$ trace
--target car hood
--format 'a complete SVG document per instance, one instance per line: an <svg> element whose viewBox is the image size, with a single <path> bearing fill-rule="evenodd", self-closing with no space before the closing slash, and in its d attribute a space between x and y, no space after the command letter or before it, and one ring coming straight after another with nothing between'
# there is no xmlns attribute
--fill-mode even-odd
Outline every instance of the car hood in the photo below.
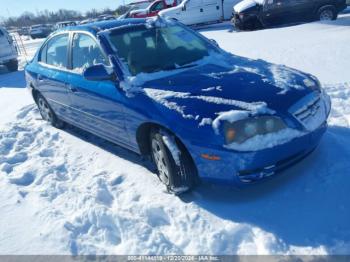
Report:
<svg viewBox="0 0 350 262"><path fill-rule="evenodd" d="M194 119L215 119L219 113L233 110L250 111L253 115L261 113L262 114L271 113L279 115L289 115L288 110L301 99L307 95L319 89L318 81L313 77L297 70L280 65L271 64L261 60L252 60L236 56L232 56L230 64L235 65L228 67L221 64L211 63L197 66L192 68L175 70L180 72L174 74L160 73L158 78L143 82L142 87L148 97L152 99L158 107L165 107L179 115L185 118Z"/></svg>
<svg viewBox="0 0 350 262"><path fill-rule="evenodd" d="M260 4L261 5L262 5L264 0L243 0L234 6L234 10L236 13L240 13L250 8Z"/></svg>

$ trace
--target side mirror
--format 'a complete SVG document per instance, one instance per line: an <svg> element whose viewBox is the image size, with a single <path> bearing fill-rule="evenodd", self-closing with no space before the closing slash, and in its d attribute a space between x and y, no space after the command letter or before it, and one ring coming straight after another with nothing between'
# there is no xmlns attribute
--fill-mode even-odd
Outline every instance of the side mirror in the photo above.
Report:
<svg viewBox="0 0 350 262"><path fill-rule="evenodd" d="M186 4L183 4L182 7L182 11L186 11Z"/></svg>
<svg viewBox="0 0 350 262"><path fill-rule="evenodd" d="M83 72L83 76L86 80L93 81L114 80L113 73L109 73L107 68L103 64L99 64L86 68Z"/></svg>
<svg viewBox="0 0 350 262"><path fill-rule="evenodd" d="M215 46L219 47L219 45L216 40L212 39L210 39L210 42L214 44Z"/></svg>

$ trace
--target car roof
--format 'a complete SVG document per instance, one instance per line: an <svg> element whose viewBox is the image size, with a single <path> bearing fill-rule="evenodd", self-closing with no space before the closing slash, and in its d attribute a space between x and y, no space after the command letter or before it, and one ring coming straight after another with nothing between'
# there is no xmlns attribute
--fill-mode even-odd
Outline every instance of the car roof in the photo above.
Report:
<svg viewBox="0 0 350 262"><path fill-rule="evenodd" d="M66 31L85 31L96 34L101 31L102 31L110 29L116 29L119 27L127 26L132 25L145 24L146 20L147 19L133 18L128 18L130 19L112 20L100 21L74 26L69 26L60 30L59 31L59 32Z"/></svg>

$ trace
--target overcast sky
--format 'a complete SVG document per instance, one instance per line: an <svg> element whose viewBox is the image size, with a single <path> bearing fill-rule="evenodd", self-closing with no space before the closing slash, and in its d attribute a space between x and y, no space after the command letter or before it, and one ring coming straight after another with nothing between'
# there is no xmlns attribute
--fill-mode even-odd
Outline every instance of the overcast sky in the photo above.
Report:
<svg viewBox="0 0 350 262"><path fill-rule="evenodd" d="M50 10L57 10L61 8L68 9L77 10L83 12L93 8L100 9L107 7L115 9L121 4L123 3L123 0L0 0L0 17L18 16L19 15L26 11L34 12L47 9ZM127 3L132 1L125 0Z"/></svg>

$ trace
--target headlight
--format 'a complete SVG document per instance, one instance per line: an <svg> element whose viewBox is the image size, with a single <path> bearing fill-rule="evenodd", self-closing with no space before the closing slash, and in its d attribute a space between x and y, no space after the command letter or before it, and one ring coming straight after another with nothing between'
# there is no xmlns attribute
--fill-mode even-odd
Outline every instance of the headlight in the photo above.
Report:
<svg viewBox="0 0 350 262"><path fill-rule="evenodd" d="M247 140L255 136L259 135L263 135L277 132L288 127L285 124L280 118L271 116L262 116L260 117L250 118L238 121L233 123L225 122L224 127L224 132L225 136L226 144L236 143L241 144Z"/></svg>

